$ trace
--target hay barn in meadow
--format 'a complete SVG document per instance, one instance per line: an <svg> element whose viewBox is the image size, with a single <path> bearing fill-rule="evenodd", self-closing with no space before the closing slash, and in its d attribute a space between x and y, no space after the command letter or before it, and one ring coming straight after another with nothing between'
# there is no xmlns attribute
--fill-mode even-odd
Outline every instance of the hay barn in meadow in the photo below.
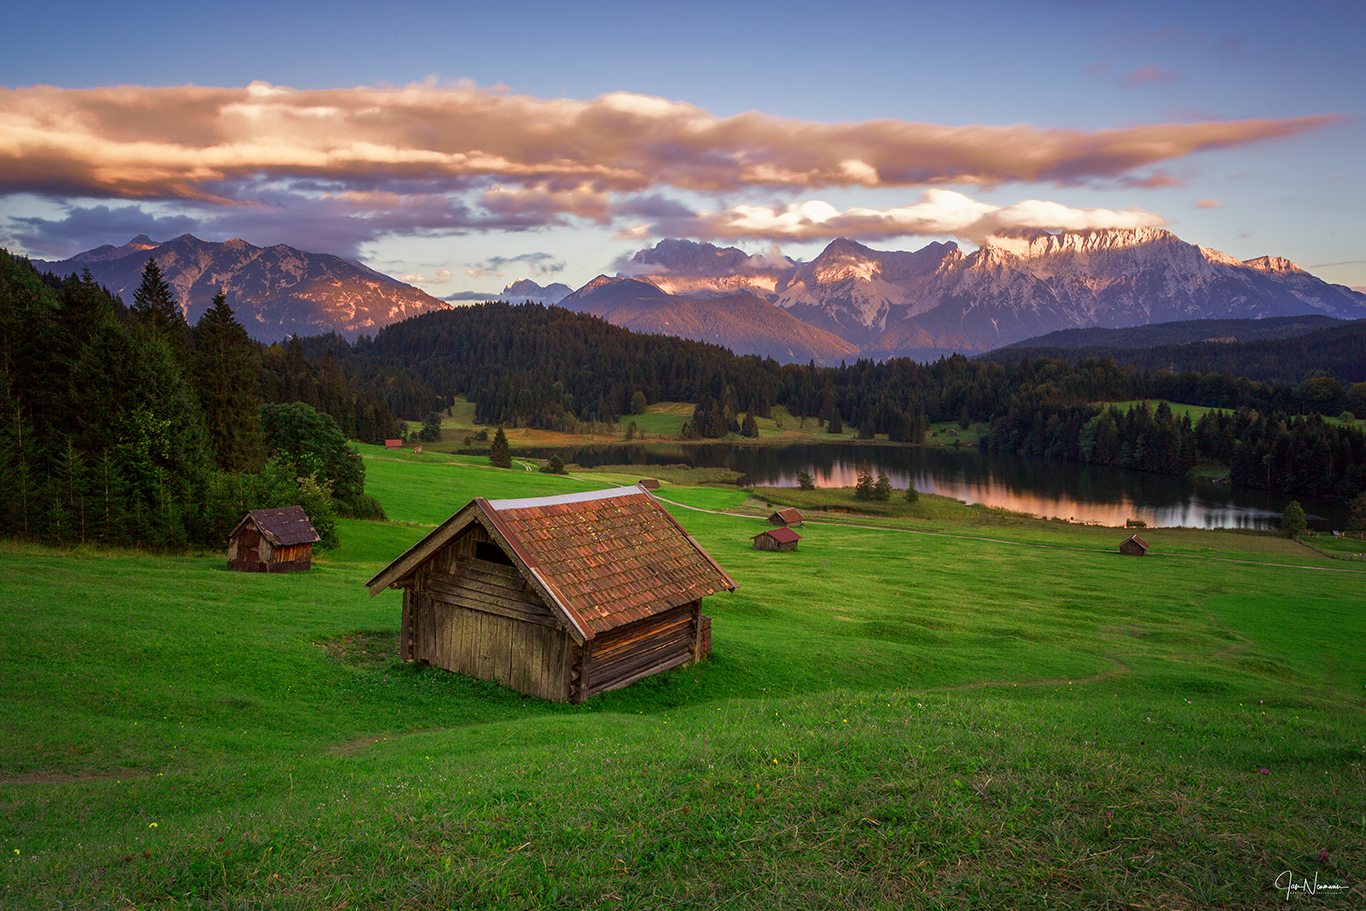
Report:
<svg viewBox="0 0 1366 911"><path fill-rule="evenodd" d="M768 517L768 523L777 526L799 526L804 524L804 518L801 512L795 508L780 508Z"/></svg>
<svg viewBox="0 0 1366 911"><path fill-rule="evenodd" d="M733 580L648 492L636 486L558 496L507 500L476 498L369 581L371 595L390 587L404 589L400 640L402 657L499 683L550 700L577 703L605 691L621 688L647 676L701 660L710 652L710 619L699 610L703 597L737 587Z"/></svg>
<svg viewBox="0 0 1366 911"><path fill-rule="evenodd" d="M767 530L753 537L753 543L754 549L759 550L788 552L796 550L800 535L786 526Z"/></svg>
<svg viewBox="0 0 1366 911"><path fill-rule="evenodd" d="M1149 546L1147 542L1136 533L1121 543L1119 549L1121 554L1133 556L1143 556L1147 553Z"/></svg>
<svg viewBox="0 0 1366 911"><path fill-rule="evenodd" d="M299 505L280 508L251 510L242 518L229 535L228 554L228 568L239 571L280 573L285 572L306 571L311 568L312 547L320 538L303 509Z"/></svg>
<svg viewBox="0 0 1366 911"><path fill-rule="evenodd" d="M649 491L654 491L660 489L660 480L653 478L641 478L638 482L638 486Z"/></svg>

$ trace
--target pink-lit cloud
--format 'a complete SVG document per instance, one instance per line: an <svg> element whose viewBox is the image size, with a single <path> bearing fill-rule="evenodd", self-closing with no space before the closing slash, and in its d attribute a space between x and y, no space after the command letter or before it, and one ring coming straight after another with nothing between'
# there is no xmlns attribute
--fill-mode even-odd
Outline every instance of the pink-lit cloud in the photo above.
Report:
<svg viewBox="0 0 1366 911"><path fill-rule="evenodd" d="M427 83L398 88L300 90L255 83L243 88L125 86L89 89L38 87L0 89L0 192L27 192L65 197L180 199L223 204L241 201L240 182L260 179L331 181L358 192L388 191L407 182L426 182L439 191L535 188L538 193L580 194L585 206L596 192L638 192L662 186L718 193L748 188L894 187L940 183L986 184L1015 181L1067 184L1131 176L1136 171L1200 152L1300 134L1338 121L1335 115L1156 124L1092 131L1049 129L1023 124L949 126L888 119L848 123L818 123L751 112L721 118L686 102L616 92L590 100L544 99L461 85ZM518 210L519 200L489 201Z"/></svg>
<svg viewBox="0 0 1366 911"><path fill-rule="evenodd" d="M994 234L1038 230L1074 230L1152 227L1166 224L1162 216L1141 210L1080 209L1042 200L1026 200L1002 207L976 200L956 191L935 188L925 191L917 202L890 209L851 208L842 211L824 201L812 200L780 206L741 205L726 209L660 219L634 236L686 236L714 240L764 239L775 241L824 240L844 236L867 240L908 236L954 236L977 243Z"/></svg>
<svg viewBox="0 0 1366 911"><path fill-rule="evenodd" d="M1203 198L1196 201L1195 208L1200 209L1214 209L1221 208L1222 204L1220 200L1213 198Z"/></svg>

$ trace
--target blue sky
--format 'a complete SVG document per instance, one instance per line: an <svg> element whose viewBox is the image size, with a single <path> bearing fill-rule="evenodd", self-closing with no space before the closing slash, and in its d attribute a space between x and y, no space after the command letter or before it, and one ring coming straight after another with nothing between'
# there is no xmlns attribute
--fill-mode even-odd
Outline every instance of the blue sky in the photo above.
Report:
<svg viewBox="0 0 1366 911"><path fill-rule="evenodd" d="M1245 258L1267 253L1288 256L1327 280L1366 288L1366 126L1366 4L859 4L634 4L141 4L136 8L54 3L6 11L14 41L0 63L0 244L49 259L145 231L160 240L184 231L351 255L439 294L496 289L523 275L577 286L667 232L809 258L838 230L881 248L911 249L945 238L970 246L998 222L1017 228L1162 223L1186 239ZM407 117L375 125L368 111L393 109L404 86L421 93ZM1036 154L1056 157L1033 169L1012 166ZM205 98L183 86L234 90ZM269 104L267 115L224 114ZM655 111L638 95L671 101ZM709 138L691 143L699 120Z"/></svg>

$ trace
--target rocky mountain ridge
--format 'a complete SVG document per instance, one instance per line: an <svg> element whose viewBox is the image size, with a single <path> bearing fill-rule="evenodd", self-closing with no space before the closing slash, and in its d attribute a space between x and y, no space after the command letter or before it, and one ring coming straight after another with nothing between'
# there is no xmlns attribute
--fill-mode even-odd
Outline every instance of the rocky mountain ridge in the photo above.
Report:
<svg viewBox="0 0 1366 911"><path fill-rule="evenodd" d="M446 308L446 304L416 288L350 260L329 254L309 253L283 244L260 248L238 238L223 242L208 242L187 234L159 244L142 234L119 247L106 245L57 262L34 261L38 268L61 275L89 269L94 279L130 304L148 258L156 261L191 324L198 321L219 289L224 290L238 318L255 339L271 342L293 334L308 335L335 331L353 338L416 314Z"/></svg>

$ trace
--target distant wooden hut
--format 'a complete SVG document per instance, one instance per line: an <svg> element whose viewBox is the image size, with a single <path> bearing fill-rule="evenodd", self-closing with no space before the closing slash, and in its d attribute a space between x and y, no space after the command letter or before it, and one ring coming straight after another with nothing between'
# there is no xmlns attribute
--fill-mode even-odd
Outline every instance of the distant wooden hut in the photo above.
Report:
<svg viewBox="0 0 1366 911"><path fill-rule="evenodd" d="M1132 556L1144 556L1150 547L1147 542L1136 533L1121 543L1119 549L1121 554Z"/></svg>
<svg viewBox="0 0 1366 911"><path fill-rule="evenodd" d="M384 444L386 449L399 449L403 448L403 439L385 439Z"/></svg>
<svg viewBox="0 0 1366 911"><path fill-rule="evenodd" d="M476 498L369 581L371 595L390 587L404 589L400 655L553 700L575 703L666 670L701 660L709 653L710 619L699 611L702 598L737 585L649 493L637 486L558 496L510 500Z"/></svg>
<svg viewBox="0 0 1366 911"><path fill-rule="evenodd" d="M280 573L310 570L311 566L312 548L320 539L307 515L299 505L282 508L250 510L239 522L229 535L228 554L228 568L239 571Z"/></svg>
<svg viewBox="0 0 1366 911"><path fill-rule="evenodd" d="M800 538L799 534L785 526L767 530L753 537L753 549L771 551L795 551Z"/></svg>
<svg viewBox="0 0 1366 911"><path fill-rule="evenodd" d="M804 518L801 512L794 508L781 508L771 514L768 518L768 522L773 525L780 526L800 526L804 524Z"/></svg>
<svg viewBox="0 0 1366 911"><path fill-rule="evenodd" d="M660 480L653 478L641 478L637 485L646 490L653 491L660 489Z"/></svg>

